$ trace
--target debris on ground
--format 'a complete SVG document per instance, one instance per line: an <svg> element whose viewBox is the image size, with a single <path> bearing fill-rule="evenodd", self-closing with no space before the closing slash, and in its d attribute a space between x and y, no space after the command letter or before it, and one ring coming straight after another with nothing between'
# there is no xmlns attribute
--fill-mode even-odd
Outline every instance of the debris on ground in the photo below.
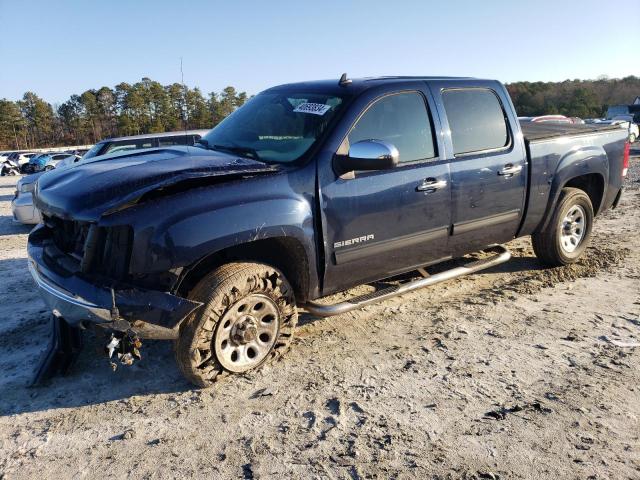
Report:
<svg viewBox="0 0 640 480"><path fill-rule="evenodd" d="M606 336L602 336L601 339L618 347L625 348L631 348L640 347L640 342L634 341L622 341L610 338L611 337Z"/></svg>
<svg viewBox="0 0 640 480"><path fill-rule="evenodd" d="M495 410L490 411L485 413L485 417L492 418L498 420L504 420L508 414L512 414L520 412L533 412L545 414L551 413L553 411L549 408L544 406L539 402L535 402L531 403L523 404L521 405L517 404L511 407L505 407L503 406Z"/></svg>
<svg viewBox="0 0 640 480"><path fill-rule="evenodd" d="M258 390L253 393L250 398L254 399L256 398L274 395L274 391L267 387Z"/></svg>

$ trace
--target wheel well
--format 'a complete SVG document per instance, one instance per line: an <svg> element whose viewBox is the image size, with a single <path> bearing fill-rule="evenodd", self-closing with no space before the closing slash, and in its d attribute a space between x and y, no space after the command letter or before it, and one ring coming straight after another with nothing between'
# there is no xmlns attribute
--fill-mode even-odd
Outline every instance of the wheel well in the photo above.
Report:
<svg viewBox="0 0 640 480"><path fill-rule="evenodd" d="M279 269L285 276L293 288L298 301L305 301L308 294L309 276L309 268L307 256L303 246L298 240L288 237L277 237L258 240L224 249L202 259L188 269L179 282L177 293L182 296L186 296L203 277L218 267L233 261L250 261L268 264Z"/></svg>
<svg viewBox="0 0 640 480"><path fill-rule="evenodd" d="M589 197L594 209L594 214L599 213L604 192L604 180L602 176L596 173L592 174L587 174L573 178L566 183L563 187L571 187L583 190Z"/></svg>

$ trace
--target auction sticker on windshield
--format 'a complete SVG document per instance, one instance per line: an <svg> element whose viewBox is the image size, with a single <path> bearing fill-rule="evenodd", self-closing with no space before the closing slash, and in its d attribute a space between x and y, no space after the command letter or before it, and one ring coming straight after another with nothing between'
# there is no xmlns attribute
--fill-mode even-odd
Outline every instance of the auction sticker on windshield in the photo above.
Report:
<svg viewBox="0 0 640 480"><path fill-rule="evenodd" d="M323 115L332 107L329 105L314 103L302 103L296 107L293 111L296 112L313 114L318 115Z"/></svg>

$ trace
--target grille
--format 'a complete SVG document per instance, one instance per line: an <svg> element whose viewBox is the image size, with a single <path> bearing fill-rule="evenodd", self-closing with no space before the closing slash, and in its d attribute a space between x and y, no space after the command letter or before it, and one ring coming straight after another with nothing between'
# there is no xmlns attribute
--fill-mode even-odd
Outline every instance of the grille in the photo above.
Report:
<svg viewBox="0 0 640 480"><path fill-rule="evenodd" d="M65 220L55 217L46 217L45 222L51 230L53 242L58 249L65 253L73 256L81 260L84 255L84 247L89 229L90 224L83 222L78 222L69 220Z"/></svg>
<svg viewBox="0 0 640 480"><path fill-rule="evenodd" d="M57 217L44 217L45 223L50 230L53 243L60 251L79 260L81 270L86 273L97 273L113 279L121 280L125 279L128 273L128 269L131 252L132 232L130 226L120 226L105 228L87 223L61 219Z"/></svg>

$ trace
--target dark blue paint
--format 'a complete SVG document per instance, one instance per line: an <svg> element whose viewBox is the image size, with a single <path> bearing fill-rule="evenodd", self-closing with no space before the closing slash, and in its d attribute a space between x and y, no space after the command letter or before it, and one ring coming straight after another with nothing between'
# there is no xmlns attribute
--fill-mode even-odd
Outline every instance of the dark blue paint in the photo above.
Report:
<svg viewBox="0 0 640 480"><path fill-rule="evenodd" d="M308 261L305 300L319 297L365 282L375 280L533 232L544 224L567 180L586 173L601 174L606 188L600 211L611 206L619 190L624 130L534 142L526 145L512 104L504 87L496 81L440 78L391 78L356 81L345 87L331 81L288 85L273 88L305 91L338 92L348 97L346 108L323 139L296 165L269 166L260 162L196 148L176 147L119 155L108 162L90 162L41 177L35 204L46 213L107 226L130 225L134 233L129 272L132 278L161 276L165 272L178 272L172 291L186 274L210 256L229 248L269 238L291 238L303 249ZM423 95L432 115L438 156L428 160L402 164L391 170L358 172L353 179L341 178L334 164L342 143L358 116L377 98L397 91L417 91ZM511 143L504 150L455 157L440 93L446 87L480 87L493 89L501 101L510 128ZM367 236L366 240L348 247L377 253L369 255L350 255L348 261L336 264L336 243ZM488 219L514 211L507 221L456 234L456 225L480 225ZM447 181L447 187L429 195L415 190L427 178ZM524 167L521 173L508 179L497 175L507 164ZM415 238L428 238L432 240L416 243ZM151 199L139 201L143 195L153 195Z"/></svg>

